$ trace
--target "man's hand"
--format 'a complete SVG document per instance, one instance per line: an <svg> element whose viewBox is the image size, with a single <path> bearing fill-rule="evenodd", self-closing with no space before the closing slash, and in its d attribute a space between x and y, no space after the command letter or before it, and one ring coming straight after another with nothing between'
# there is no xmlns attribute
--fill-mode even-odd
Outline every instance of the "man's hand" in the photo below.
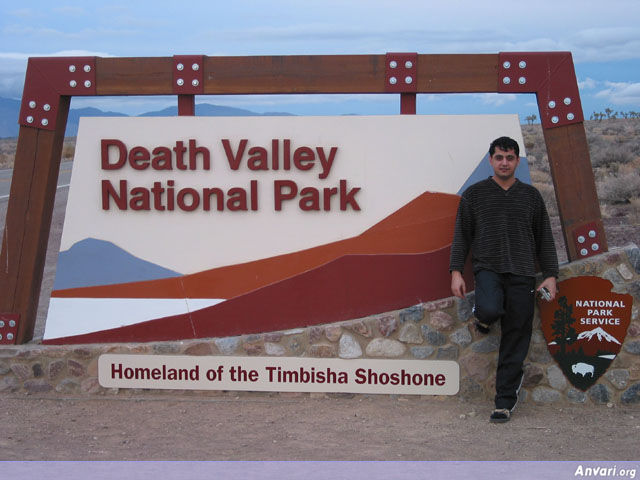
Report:
<svg viewBox="0 0 640 480"><path fill-rule="evenodd" d="M551 296L550 301L552 301L555 299L557 291L556 278L554 277L549 277L545 279L544 279L538 287L536 291L540 291L541 288L546 287L549 292Z"/></svg>
<svg viewBox="0 0 640 480"><path fill-rule="evenodd" d="M451 290L454 296L458 297L465 300L466 290L466 285L463 277L460 271L455 271L455 270L451 272L452 277L451 284Z"/></svg>

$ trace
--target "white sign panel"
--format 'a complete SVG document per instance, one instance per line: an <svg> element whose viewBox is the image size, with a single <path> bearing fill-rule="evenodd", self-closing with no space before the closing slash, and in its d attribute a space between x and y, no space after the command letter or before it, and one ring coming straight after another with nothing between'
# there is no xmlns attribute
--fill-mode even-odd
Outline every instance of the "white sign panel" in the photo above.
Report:
<svg viewBox="0 0 640 480"><path fill-rule="evenodd" d="M401 308L449 295L446 263L460 190L469 182L488 176L488 143L507 134L523 144L517 115L461 116L402 115L367 117L236 117L81 118L55 282L44 335L45 343L80 343L169 340L237 335L338 321Z"/></svg>
<svg viewBox="0 0 640 480"><path fill-rule="evenodd" d="M100 385L107 388L141 388L164 389L220 390L306 392L381 393L435 395L455 395L459 388L459 365L453 361L435 361L356 359L352 360L284 357L231 357L103 354L99 357L98 372Z"/></svg>

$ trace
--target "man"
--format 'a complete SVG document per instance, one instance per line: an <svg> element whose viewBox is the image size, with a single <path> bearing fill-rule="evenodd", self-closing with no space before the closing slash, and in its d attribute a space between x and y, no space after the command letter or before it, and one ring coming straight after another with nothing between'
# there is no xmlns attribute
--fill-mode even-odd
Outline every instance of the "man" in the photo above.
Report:
<svg viewBox="0 0 640 480"><path fill-rule="evenodd" d="M552 300L556 293L556 279L558 275L558 262L548 215L541 195L535 188L516 179L515 171L519 163L519 147L516 141L508 137L501 137L490 143L489 160L494 172L492 176L469 187L462 195L458 209L451 251L450 265L452 294L462 299L466 298L466 286L462 274L467 255L471 249L475 286L475 305L476 329L482 333L488 333L493 323L500 321L501 337L496 378L495 408L490 417L491 422L500 423L508 421L516 404L523 376L523 363L528 351L532 330L532 321L534 313L536 260L541 268L543 280L536 290L547 288Z"/></svg>

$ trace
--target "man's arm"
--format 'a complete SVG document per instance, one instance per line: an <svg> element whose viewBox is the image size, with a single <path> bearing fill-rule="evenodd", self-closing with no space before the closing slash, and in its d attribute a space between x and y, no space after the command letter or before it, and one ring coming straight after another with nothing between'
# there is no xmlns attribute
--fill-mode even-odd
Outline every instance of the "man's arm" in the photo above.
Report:
<svg viewBox="0 0 640 480"><path fill-rule="evenodd" d="M461 272L454 269L451 273L451 290L454 296L459 298L464 299L466 294L466 284L463 277Z"/></svg>
<svg viewBox="0 0 640 480"><path fill-rule="evenodd" d="M449 270L451 272L458 271L460 274L464 269L465 263L470 249L473 232L472 215L466 202L464 197L461 197L457 212L454 228L454 233L451 246Z"/></svg>
<svg viewBox="0 0 640 480"><path fill-rule="evenodd" d="M558 276L559 272L557 256L553 235L548 214L543 199L537 190L538 204L534 226L534 236L536 240L536 249L537 259L545 281L552 277L554 278L554 288L552 294L555 295L555 280Z"/></svg>
<svg viewBox="0 0 640 480"><path fill-rule="evenodd" d="M557 290L557 281L555 277L551 276L544 279L538 287L536 291L540 291L544 286L549 292L551 297L549 301L553 301L555 299Z"/></svg>
<svg viewBox="0 0 640 480"><path fill-rule="evenodd" d="M538 191L538 197L539 207L536 217L537 217L534 234L537 242L537 258L543 274L543 280L538 287L537 291L546 288L551 296L550 301L555 299L557 291L557 278L559 271L556 250L549 218L544 202Z"/></svg>

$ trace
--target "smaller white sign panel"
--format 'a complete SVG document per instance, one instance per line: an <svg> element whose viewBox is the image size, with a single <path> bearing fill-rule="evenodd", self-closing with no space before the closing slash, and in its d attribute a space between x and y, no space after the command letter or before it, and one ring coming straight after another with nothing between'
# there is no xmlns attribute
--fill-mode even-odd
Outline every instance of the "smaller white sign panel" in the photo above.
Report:
<svg viewBox="0 0 640 480"><path fill-rule="evenodd" d="M453 361L428 361L373 359L356 359L352 360L284 357L237 357L105 354L99 357L98 372L100 386L108 388L141 388L164 389L217 390L358 393L437 395L455 395L459 389L459 365Z"/></svg>

